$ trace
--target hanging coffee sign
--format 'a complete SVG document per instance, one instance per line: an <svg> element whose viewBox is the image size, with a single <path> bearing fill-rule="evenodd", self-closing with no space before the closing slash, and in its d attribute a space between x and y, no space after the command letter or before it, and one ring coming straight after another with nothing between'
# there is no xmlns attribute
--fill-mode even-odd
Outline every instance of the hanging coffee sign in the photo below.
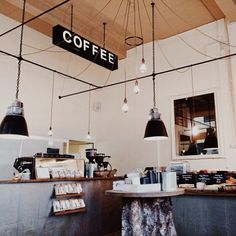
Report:
<svg viewBox="0 0 236 236"><path fill-rule="evenodd" d="M99 46L71 31L59 25L57 25L53 27L53 44L54 44L64 49L82 57L99 65L113 71L114 70L118 69L118 56L113 53Z"/></svg>

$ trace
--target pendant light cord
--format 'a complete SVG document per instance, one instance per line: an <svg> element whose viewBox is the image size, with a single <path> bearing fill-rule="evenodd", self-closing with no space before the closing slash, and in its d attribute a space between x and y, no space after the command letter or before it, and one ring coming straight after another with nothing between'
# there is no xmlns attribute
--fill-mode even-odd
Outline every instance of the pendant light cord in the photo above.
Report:
<svg viewBox="0 0 236 236"><path fill-rule="evenodd" d="M71 32L73 32L73 4L71 4L71 20L70 24Z"/></svg>
<svg viewBox="0 0 236 236"><path fill-rule="evenodd" d="M190 69L191 73L191 79L192 93L192 106L193 120L194 121L195 106L195 100L194 95L195 97L194 92L195 94L194 89L194 82L193 73L193 69L191 65L191 71Z"/></svg>
<svg viewBox="0 0 236 236"><path fill-rule="evenodd" d="M20 39L19 53L18 60L18 70L17 79L16 94L16 98L18 101L19 93L20 80L21 70L22 54L23 39L24 29L24 24L25 14L26 0L24 0L23 3L23 7L22 20Z"/></svg>
<svg viewBox="0 0 236 236"><path fill-rule="evenodd" d="M53 105L54 101L53 103L54 99L54 94L55 80L54 71L53 73L53 77L52 88L51 99L51 103L50 118L50 125L49 130L52 130L52 126L53 114Z"/></svg>
<svg viewBox="0 0 236 236"><path fill-rule="evenodd" d="M103 48L105 48L106 40L106 24L107 23L103 22Z"/></svg>
<svg viewBox="0 0 236 236"><path fill-rule="evenodd" d="M155 83L155 39L154 35L155 37L154 32L154 7L155 3L153 2L151 3L152 9L152 42L153 58L153 75L152 73L153 77L153 99L154 107L156 107L156 98Z"/></svg>
<svg viewBox="0 0 236 236"><path fill-rule="evenodd" d="M89 91L89 102L88 106L89 104L88 109L88 134L90 134L90 125L91 121L90 123L91 117L91 91ZM89 88L90 90L90 85Z"/></svg>

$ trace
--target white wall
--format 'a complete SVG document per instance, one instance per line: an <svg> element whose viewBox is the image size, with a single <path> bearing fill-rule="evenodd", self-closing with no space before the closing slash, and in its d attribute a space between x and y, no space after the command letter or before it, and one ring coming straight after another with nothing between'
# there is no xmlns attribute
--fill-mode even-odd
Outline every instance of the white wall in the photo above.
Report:
<svg viewBox="0 0 236 236"><path fill-rule="evenodd" d="M186 96L191 94L191 83L190 71L174 72L157 76L157 104L167 128L169 139L160 143L143 141L144 130L147 122L149 110L153 106L152 97L152 78L147 78L139 81L141 92L138 96L132 92L134 83L127 84L127 95L130 111L126 114L120 112L124 97L124 85L106 88L92 93L92 102L101 102L101 110L97 111L92 110L91 133L99 152L103 152L111 156L112 165L119 170L119 175L138 167L165 165L172 159L171 127L172 119L171 100L178 95ZM231 95L230 91L236 92L233 86L236 78L235 57L230 60L224 60L194 67L194 87L196 94L214 89L217 93L217 109L219 121L219 132L224 158L217 160L194 160L190 161L192 169L236 168L235 155L235 146L236 148L233 109L233 103L234 99ZM76 81L62 78L56 74L53 132L55 137L64 139L85 140L87 131L88 109L88 93L58 100L57 96L88 89L88 85L84 85ZM47 136L49 124L51 88L52 80L52 72L27 64L23 62L20 91L20 98L24 103L26 117L30 134L38 136ZM77 75L91 63L56 47L52 47L46 52L25 56L29 59L72 75ZM0 54L0 68L1 72L0 85L0 117L4 117L7 108L14 100L17 69L17 61L13 58ZM185 45L180 37L176 36L159 42L160 47L173 66L177 67L209 59ZM228 52L229 48L224 46L194 30L179 35L196 49L215 58ZM139 63L141 48L129 50L127 59L119 62L120 69L112 73L108 83L124 80L124 63L128 79L141 75L135 69ZM25 26L23 54L38 51L27 46L28 45L43 49L52 46L51 39ZM92 64L79 78L103 86L110 72ZM228 36L223 20L200 27L200 30L220 40L227 40ZM0 38L0 45L1 49L17 55L18 51L19 31ZM0 143L0 147L6 151L0 155L2 160L0 167L7 163L11 166L18 151L13 153L9 143ZM171 68L162 55L156 42L156 71L163 71ZM1 33L18 24L4 16L0 16ZM148 65L148 74L152 69L152 59L151 44L146 44L145 49L145 58ZM228 28L230 42L236 45L236 24L230 24ZM26 155L35 154L37 148L27 152L30 147L25 149ZM231 47L230 51L235 52L235 48ZM19 150L19 143L14 146ZM231 82L231 71L233 76Z"/></svg>
<svg viewBox="0 0 236 236"><path fill-rule="evenodd" d="M173 72L157 76L157 104L167 128L169 139L160 143L143 141L144 130L147 122L149 109L153 106L152 101L152 79L148 78L140 81L141 94L137 95L132 94L132 84L127 84L128 94L128 100L130 111L126 114L122 114L120 108L122 104L124 95L124 86L112 87L103 91L100 97L102 104L102 112L97 116L96 125L97 144L100 149L107 150L113 159L113 166L117 167L121 173L125 173L137 167L154 166L158 163L161 167L167 165L172 159L173 155L172 151L173 119L172 100L177 97L183 97L192 95L190 70L184 70L177 72ZM236 90L232 88L231 79L231 70L236 61L234 56L230 63L230 59L213 62L193 67L194 87L194 93L197 94L212 91L216 92L218 131L222 154L220 159L190 160L191 169L223 169L227 168L232 169L236 169L235 154L235 129L233 109L233 102L235 98L231 96L231 89L234 94ZM230 52L230 48L194 30L182 34L159 42L159 45L173 67L178 67L225 55ZM227 41L228 37L224 21L222 20L198 28L203 32L219 40ZM166 62L156 42L156 54L157 60L156 71L160 72L173 68ZM130 78L135 75L134 69L135 57L141 58L134 55L141 52L138 48L137 52L135 49L129 51L126 68ZM149 44L144 47L149 51L146 54L146 59L149 69L152 68L151 59L151 45ZM235 24L229 26L229 34L231 40L236 44ZM196 49L192 49L183 42L183 40Z"/></svg>

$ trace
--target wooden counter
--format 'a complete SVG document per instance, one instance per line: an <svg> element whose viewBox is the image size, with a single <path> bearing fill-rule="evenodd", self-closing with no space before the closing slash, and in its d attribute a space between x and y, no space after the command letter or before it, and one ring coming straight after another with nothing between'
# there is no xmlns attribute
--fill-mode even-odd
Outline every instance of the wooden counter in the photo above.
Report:
<svg viewBox="0 0 236 236"><path fill-rule="evenodd" d="M20 182L5 180L0 181L0 207L2 214L0 214L0 235L16 235L20 236L31 235L45 235L49 236L62 235L68 236L72 235L87 236L95 235L98 236L113 235L121 230L120 220L121 210L121 199L105 195L105 191L112 188L113 180L118 178L81 178L83 179L37 180L20 181ZM52 203L55 198L54 191L54 184L60 184L67 183L70 182L78 182L81 184L84 194L82 197L86 206L86 211L77 213L59 216L54 216L52 213Z"/></svg>
<svg viewBox="0 0 236 236"><path fill-rule="evenodd" d="M224 192L216 190L206 190L202 189L204 190L194 189L185 189L185 191L184 195L195 196L210 196L215 197L213 196L218 197L236 197L236 191L231 191L233 192L228 191L224 191Z"/></svg>
<svg viewBox="0 0 236 236"><path fill-rule="evenodd" d="M0 179L0 184L8 184L25 183L36 183L53 182L78 181L91 181L106 180L110 180L114 181L119 180L124 178L120 177L99 177L87 178L81 177L83 178L63 178L45 179L31 179L27 180L23 179Z"/></svg>

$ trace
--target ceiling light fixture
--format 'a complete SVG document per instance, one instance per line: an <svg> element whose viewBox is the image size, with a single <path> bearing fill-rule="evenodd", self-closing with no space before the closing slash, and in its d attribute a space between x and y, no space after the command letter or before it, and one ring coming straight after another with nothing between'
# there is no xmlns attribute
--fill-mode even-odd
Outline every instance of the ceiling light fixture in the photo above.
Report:
<svg viewBox="0 0 236 236"><path fill-rule="evenodd" d="M140 90L138 84L138 80L135 80L135 84L133 90L133 91L135 94L139 94L140 92Z"/></svg>
<svg viewBox="0 0 236 236"><path fill-rule="evenodd" d="M128 104L127 95L126 91L127 93L126 89L127 91L126 86L127 86L125 82L124 86L125 86L125 95L124 102L122 106L122 112L127 113L129 109ZM125 72L125 80L126 82L126 70Z"/></svg>
<svg viewBox="0 0 236 236"><path fill-rule="evenodd" d="M151 3L152 11L152 40L153 60L153 75L152 73L153 79L153 97L154 107L150 110L149 119L145 130L144 139L147 140L162 140L167 139L168 135L164 124L160 117L161 114L159 113L157 108L156 105L155 85L155 47L154 28L154 7L155 3L153 2Z"/></svg>
<svg viewBox="0 0 236 236"><path fill-rule="evenodd" d="M19 50L18 63L18 72L17 76L16 93L15 100L12 104L12 105L8 107L6 115L1 123L0 128L0 134L6 135L10 135L10 137L14 137L11 135L17 135L16 138L23 138L27 136L29 136L28 131L26 120L25 121L24 114L23 103L20 101L18 96L19 94L20 78L21 72L22 52L23 38L24 26L25 10L26 0L24 0L23 5L22 23L21 27L20 42Z"/></svg>
<svg viewBox="0 0 236 236"><path fill-rule="evenodd" d="M144 74L147 70L147 67L145 62L144 53L144 44L142 44L142 56L141 65L140 63L139 71Z"/></svg>

